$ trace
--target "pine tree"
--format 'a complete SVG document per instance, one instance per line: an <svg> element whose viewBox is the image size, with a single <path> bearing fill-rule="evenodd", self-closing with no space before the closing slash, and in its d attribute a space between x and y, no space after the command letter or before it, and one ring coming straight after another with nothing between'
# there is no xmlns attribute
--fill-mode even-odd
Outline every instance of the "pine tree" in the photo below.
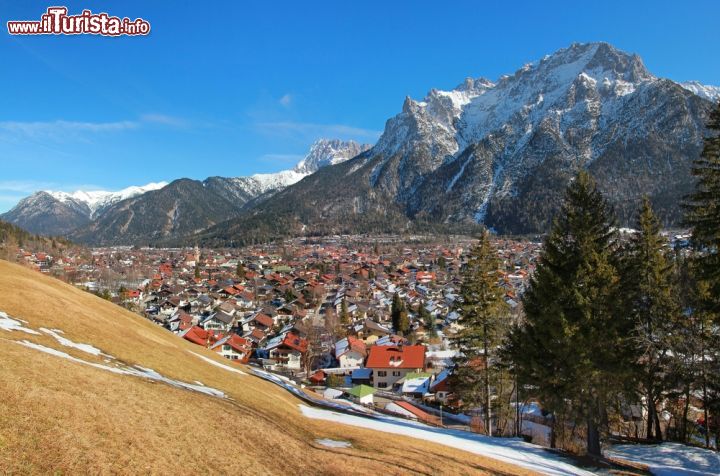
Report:
<svg viewBox="0 0 720 476"><path fill-rule="evenodd" d="M695 342L693 353L700 359L698 373L705 411L706 433L706 446L709 442L708 407L712 408L716 418L720 418L720 379L716 363L720 348L720 332L717 328L720 324L720 102L715 109L711 112L707 126L711 133L705 140L704 147L700 157L694 161L692 172L697 179L695 192L688 198L686 224L692 228L692 243L695 251L694 258L690 267L696 279L695 293L696 305L690 312L689 320L696 323L696 329L691 335L691 342ZM683 435L687 423L683 421ZM716 365L714 371L710 368L711 364Z"/></svg>
<svg viewBox="0 0 720 476"><path fill-rule="evenodd" d="M398 324L396 330L397 333L402 336L407 336L410 326L409 315L406 306L404 302L402 302L401 309L398 316Z"/></svg>
<svg viewBox="0 0 720 476"><path fill-rule="evenodd" d="M720 102L716 109L711 112L707 128L713 132L706 138L701 156L693 164L692 174L697 178L696 189L689 199L687 205L686 224L692 227L692 239L694 247L700 252L696 262L696 270L698 279L707 283L708 289L706 306L716 317L720 315Z"/></svg>
<svg viewBox="0 0 720 476"><path fill-rule="evenodd" d="M627 313L634 320L634 334L638 356L638 369L639 381L648 406L648 416L646 424L646 437L662 440L662 436L657 406L662 399L667 383L664 379L669 367L675 333L675 327L679 314L679 304L676 299L677 291L674 285L673 266L665 252L666 240L660 233L660 225L653 211L648 198L644 197L638 217L637 232L631 238L624 252L623 281L626 292Z"/></svg>
<svg viewBox="0 0 720 476"><path fill-rule="evenodd" d="M536 271L524 296L525 322L513 330L509 339L508 350L519 379L525 385L532 386L543 406L558 416L568 416L575 421L585 422L587 429L587 453L597 456L601 455L600 435L607 422L607 409L619 400L632 382L634 347L632 337L633 321L622 312L622 290L619 280L619 258L613 214L588 173L581 171L569 186L560 212L545 243Z"/></svg>
<svg viewBox="0 0 720 476"><path fill-rule="evenodd" d="M465 407L482 405L484 425L486 434L492 434L490 409L492 372L497 346L501 343L508 320L508 312L504 297L504 291L499 285L500 274L497 253L491 244L487 231L480 236L480 240L470 251L467 263L463 269L459 303L456 309L460 315L458 322L462 328L453 339L460 352L453 375L453 383Z"/></svg>
<svg viewBox="0 0 720 476"><path fill-rule="evenodd" d="M418 314L420 322L422 322L426 329L430 337L436 337L437 333L435 319L427 309L426 304L423 300L419 306Z"/></svg>
<svg viewBox="0 0 720 476"><path fill-rule="evenodd" d="M244 280L245 278L245 270L244 266L242 262L238 261L236 269L236 275L240 280Z"/></svg>
<svg viewBox="0 0 720 476"><path fill-rule="evenodd" d="M400 317L400 313L402 309L402 302L397 292L396 291L393 295L391 306L391 318L392 326L393 330L397 332L399 324Z"/></svg>
<svg viewBox="0 0 720 476"><path fill-rule="evenodd" d="M199 279L201 275L200 272L200 265L198 264L196 264L194 272L194 277L197 279Z"/></svg>
<svg viewBox="0 0 720 476"><path fill-rule="evenodd" d="M345 325L350 323L350 317L348 312L348 308L346 298L345 300L344 296L341 302L341 308L340 317L341 323Z"/></svg>

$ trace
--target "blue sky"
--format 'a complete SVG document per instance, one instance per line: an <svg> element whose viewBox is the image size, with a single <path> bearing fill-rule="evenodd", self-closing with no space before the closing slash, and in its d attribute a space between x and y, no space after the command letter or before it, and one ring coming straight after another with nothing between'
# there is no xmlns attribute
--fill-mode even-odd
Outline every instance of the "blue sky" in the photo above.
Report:
<svg viewBox="0 0 720 476"><path fill-rule="evenodd" d="M315 139L326 136L375 142L387 119L398 112L406 95L421 99L430 88L451 89L468 76L494 79L573 42L607 41L621 49L641 55L650 71L659 76L720 85L719 38L720 1L684 2L471 1L467 2L383 1L231 2L145 1L23 2L0 0L2 16L0 93L0 212L11 208L20 198L38 189L119 189L130 185L186 177L201 179L214 175L235 176L286 169L298 161ZM143 17L153 25L148 37L46 36L9 36L4 25L7 20L37 20L49 5L66 4L71 14L86 8L122 17Z"/></svg>

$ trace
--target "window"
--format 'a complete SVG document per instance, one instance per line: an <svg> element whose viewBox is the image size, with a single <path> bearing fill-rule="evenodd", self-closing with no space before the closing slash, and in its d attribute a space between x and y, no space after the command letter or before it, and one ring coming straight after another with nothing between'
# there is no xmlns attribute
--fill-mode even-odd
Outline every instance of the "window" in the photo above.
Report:
<svg viewBox="0 0 720 476"><path fill-rule="evenodd" d="M393 371L392 374L395 377L399 377L401 375L400 371Z"/></svg>
<svg viewBox="0 0 720 476"><path fill-rule="evenodd" d="M231 346L226 344L227 345L223 345L223 351L229 351L231 350Z"/></svg>
<svg viewBox="0 0 720 476"><path fill-rule="evenodd" d="M387 388L387 383L385 382L378 382L378 388Z"/></svg>
<svg viewBox="0 0 720 476"><path fill-rule="evenodd" d="M378 377L385 377L387 376L387 372L385 371L378 371L377 374Z"/></svg>

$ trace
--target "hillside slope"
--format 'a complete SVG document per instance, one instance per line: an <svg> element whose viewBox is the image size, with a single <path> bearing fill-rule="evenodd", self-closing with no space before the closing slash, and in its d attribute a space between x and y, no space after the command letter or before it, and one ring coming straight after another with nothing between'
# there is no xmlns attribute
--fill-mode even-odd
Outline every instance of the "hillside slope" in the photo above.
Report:
<svg viewBox="0 0 720 476"><path fill-rule="evenodd" d="M206 350L186 342L142 318L87 293L17 265L0 260L0 313L0 345L0 468L10 473L113 474L210 474L240 472L244 474L338 474L373 473L478 474L482 473L529 474L526 470L466 452L410 438L305 418L298 409L298 400L280 388L248 374L247 369L222 365L228 362ZM351 448L326 448L317 442L320 437L351 442Z"/></svg>

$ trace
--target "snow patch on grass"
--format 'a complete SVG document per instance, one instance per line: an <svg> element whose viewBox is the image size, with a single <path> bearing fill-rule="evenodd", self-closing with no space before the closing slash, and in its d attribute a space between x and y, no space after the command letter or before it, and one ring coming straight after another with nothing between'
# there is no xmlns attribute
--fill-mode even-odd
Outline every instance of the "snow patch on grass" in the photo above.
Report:
<svg viewBox="0 0 720 476"><path fill-rule="evenodd" d="M175 387L189 390L224 399L225 395L222 391L213 388L192 384L168 378L151 369L138 366L132 367L121 366L113 367L93 362L89 362L72 356L64 352L25 340L21 341L12 341L27 347L51 355L69 360L73 362L86 365L120 375L126 375L144 378L165 383Z"/></svg>
<svg viewBox="0 0 720 476"><path fill-rule="evenodd" d="M655 476L693 476L716 475L720 474L720 455L712 450L688 446L677 443L663 443L658 445L616 445L606 452L606 456L646 465Z"/></svg>
<svg viewBox="0 0 720 476"><path fill-rule="evenodd" d="M83 352L93 355L98 356L102 355L107 357L111 357L101 352L100 349L88 344L78 343L73 342L73 341L62 336L62 332L55 329L49 329L42 327L39 330L55 338L62 346L74 348Z"/></svg>
<svg viewBox="0 0 720 476"><path fill-rule="evenodd" d="M325 438L323 439L316 439L317 443L323 446L331 448L347 448L352 447L351 443L346 441L334 440Z"/></svg>
<svg viewBox="0 0 720 476"><path fill-rule="evenodd" d="M189 352L214 366L222 368L225 370L236 373L242 375L247 375L246 373L240 370L224 364L215 361L211 359L191 351Z"/></svg>
<svg viewBox="0 0 720 476"><path fill-rule="evenodd" d="M368 418L319 409L300 404L299 407L305 417L323 420L400 435L416 438L451 447L503 461L549 475L591 475L591 473L576 467L538 446L527 443L515 438L494 438L459 430L432 427L418 423L390 417Z"/></svg>
<svg viewBox="0 0 720 476"><path fill-rule="evenodd" d="M23 332L34 335L40 335L40 333L32 329L27 328L23 326L23 323L27 324L27 322L20 319L13 319L9 317L5 312L0 311L0 329L7 331L18 331Z"/></svg>

